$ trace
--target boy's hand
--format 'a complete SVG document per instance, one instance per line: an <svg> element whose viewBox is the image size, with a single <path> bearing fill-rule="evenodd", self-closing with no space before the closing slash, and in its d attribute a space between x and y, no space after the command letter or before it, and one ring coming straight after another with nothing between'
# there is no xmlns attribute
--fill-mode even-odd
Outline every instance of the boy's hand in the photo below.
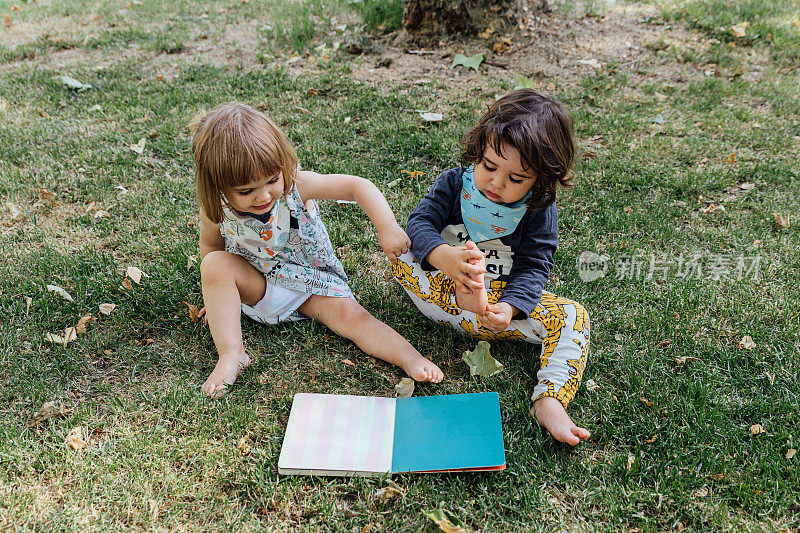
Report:
<svg viewBox="0 0 800 533"><path fill-rule="evenodd" d="M379 242L382 249L389 259L391 263L395 263L398 257L408 251L411 245L411 241L405 232L396 222L379 231Z"/></svg>
<svg viewBox="0 0 800 533"><path fill-rule="evenodd" d="M512 318L518 311L510 304L503 302L499 302L498 304L490 305L485 313L480 315L481 321L483 326L492 331L498 332L503 331L508 327Z"/></svg>
<svg viewBox="0 0 800 533"><path fill-rule="evenodd" d="M448 244L442 244L432 250L426 258L430 264L454 281L471 289L482 289L484 285L475 278L485 272L485 268L471 263L471 261L479 261L484 258L484 254L479 250L471 250L463 246L452 246Z"/></svg>

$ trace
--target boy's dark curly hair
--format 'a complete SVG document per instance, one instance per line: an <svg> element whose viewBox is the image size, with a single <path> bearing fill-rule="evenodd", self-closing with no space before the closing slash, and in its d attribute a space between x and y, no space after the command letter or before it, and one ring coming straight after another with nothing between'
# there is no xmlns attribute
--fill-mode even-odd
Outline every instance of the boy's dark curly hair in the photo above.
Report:
<svg viewBox="0 0 800 533"><path fill-rule="evenodd" d="M525 169L537 178L532 188L532 195L525 205L530 209L547 207L555 201L557 184L566 187L573 186L571 169L575 150L571 134L572 123L561 101L529 89L520 89L511 92L493 103L478 123L468 134L463 142L462 165L477 164L482 160L487 145L491 145L497 154L502 156L501 145L505 143L514 147L519 151Z"/></svg>

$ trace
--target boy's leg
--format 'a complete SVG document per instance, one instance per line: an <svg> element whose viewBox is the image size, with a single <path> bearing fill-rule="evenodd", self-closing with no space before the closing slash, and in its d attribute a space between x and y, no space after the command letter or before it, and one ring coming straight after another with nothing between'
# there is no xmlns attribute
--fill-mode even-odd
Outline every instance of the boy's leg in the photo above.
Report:
<svg viewBox="0 0 800 533"><path fill-rule="evenodd" d="M250 361L243 344L241 328L241 304L254 305L264 296L266 283L262 274L238 255L222 251L214 251L204 257L200 266L205 313L219 357L218 361L214 369L202 386L203 391L207 396L218 397L224 394L226 387L234 382L241 369L249 365Z"/></svg>
<svg viewBox="0 0 800 533"><path fill-rule="evenodd" d="M318 320L340 335L353 341L362 350L369 355L399 366L412 378L417 381L431 381L438 384L444 376L439 367L421 355L409 342L390 327L374 317L353 299L347 298L312 295L297 310L304 315Z"/></svg>
<svg viewBox="0 0 800 533"><path fill-rule="evenodd" d="M537 374L538 382L533 394L534 404L531 411L539 423L549 431L557 440L575 445L591 436L586 429L576 426L566 412L566 407L577 391L586 365L589 350L590 328L589 318L584 307L577 302L545 292L536 308L527 322L543 340L542 353L540 357L541 367Z"/></svg>

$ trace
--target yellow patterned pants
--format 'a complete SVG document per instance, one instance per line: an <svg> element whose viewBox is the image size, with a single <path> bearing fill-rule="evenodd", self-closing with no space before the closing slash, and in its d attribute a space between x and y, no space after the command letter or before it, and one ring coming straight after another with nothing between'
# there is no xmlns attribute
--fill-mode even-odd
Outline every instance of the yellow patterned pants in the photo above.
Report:
<svg viewBox="0 0 800 533"><path fill-rule="evenodd" d="M543 291L540 302L527 319L512 321L506 330L499 332L492 331L483 326L480 319L475 313L461 309L455 304L454 282L440 271L424 271L411 253L407 251L393 266L393 275L409 295L418 309L430 319L464 334L487 341L506 340L517 340L531 343L542 344L538 382L532 396L533 400L548 396L556 398L566 407L577 391L587 362L590 336L590 324L588 314L581 304ZM494 280L486 282L490 305L497 303L507 282Z"/></svg>

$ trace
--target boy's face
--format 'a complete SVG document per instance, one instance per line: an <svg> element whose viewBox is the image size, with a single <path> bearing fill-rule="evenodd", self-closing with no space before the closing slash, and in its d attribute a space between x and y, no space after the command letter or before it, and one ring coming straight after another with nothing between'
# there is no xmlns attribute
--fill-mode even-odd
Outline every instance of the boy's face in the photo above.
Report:
<svg viewBox="0 0 800 533"><path fill-rule="evenodd" d="M500 148L503 155L497 154L491 145L487 144L482 160L474 165L474 179L477 188L486 198L495 203L502 204L513 203L522 199L532 187L536 178L524 169L519 151L514 147L502 141Z"/></svg>
<svg viewBox="0 0 800 533"><path fill-rule="evenodd" d="M276 175L268 178L267 177L259 178L243 186L232 187L224 191L225 197L233 208L238 211L243 213L264 214L270 211L274 205L276 200L282 196L284 192L284 180L281 172Z"/></svg>

